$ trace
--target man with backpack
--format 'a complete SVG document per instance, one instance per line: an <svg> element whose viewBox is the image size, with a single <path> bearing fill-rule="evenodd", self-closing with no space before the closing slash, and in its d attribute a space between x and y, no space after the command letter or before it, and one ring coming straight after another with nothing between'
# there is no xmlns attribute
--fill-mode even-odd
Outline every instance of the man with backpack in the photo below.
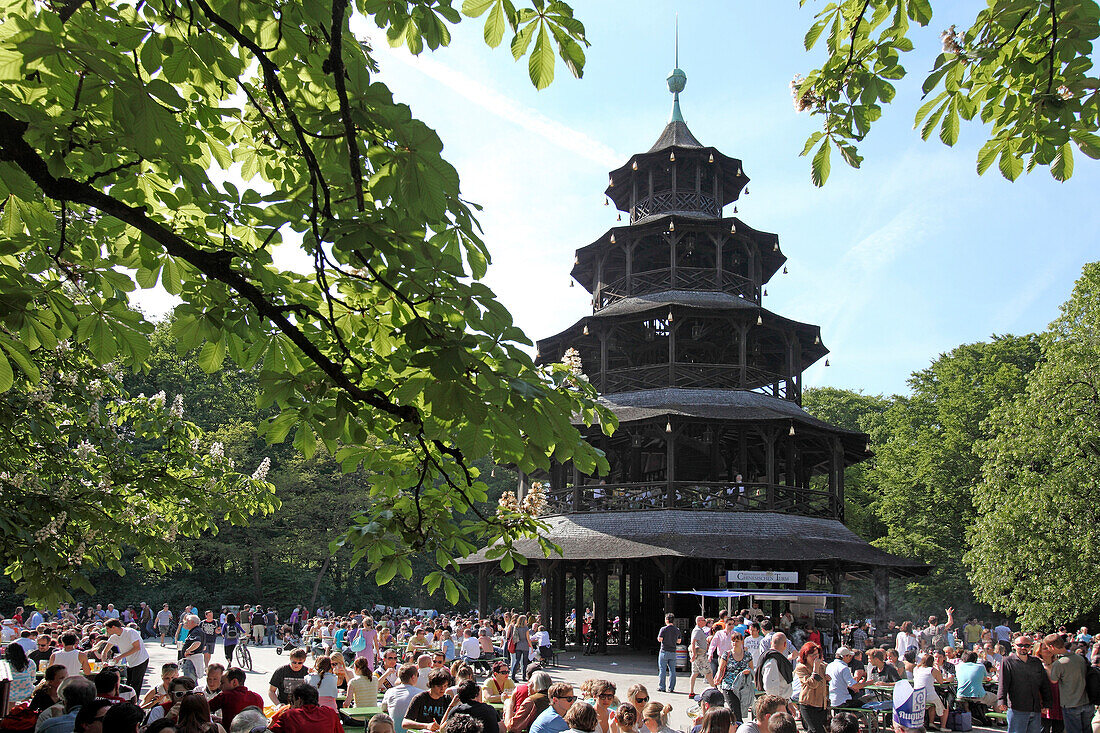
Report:
<svg viewBox="0 0 1100 733"><path fill-rule="evenodd" d="M1091 667L1082 655L1068 652L1064 636L1058 634L1050 634L1044 638L1044 642L1050 649L1053 657L1049 669L1050 681L1057 683L1064 724L1066 733L1088 733L1091 729L1091 724L1094 708L1089 699L1086 683Z"/></svg>

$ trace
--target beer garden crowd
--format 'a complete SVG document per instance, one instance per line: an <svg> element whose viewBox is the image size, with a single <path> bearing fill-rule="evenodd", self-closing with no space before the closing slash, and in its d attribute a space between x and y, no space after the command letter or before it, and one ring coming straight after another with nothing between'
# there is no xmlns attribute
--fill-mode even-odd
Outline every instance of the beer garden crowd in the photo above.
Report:
<svg viewBox="0 0 1100 733"><path fill-rule="evenodd" d="M676 733L669 725L670 706L652 700L642 679L620 692L611 681L591 677L577 685L553 680L554 646L538 616L498 611L486 618L378 607L339 615L322 608L312 614L298 606L283 620L274 608L242 606L218 611L155 609L144 603L119 611L112 604L28 612L20 607L1 623L12 707L0 730L31 730L49 733L202 733L279 731L329 733L360 725L372 733L563 733ZM927 704L927 728L965 730L972 720L989 725L1003 719L1010 733L1100 733L1096 705L1100 693L1100 646L1086 630L1046 633L1014 631L1006 624L957 623L952 609L919 625L909 621L875 630L866 620L828 631L798 624L787 610L772 620L755 605L738 613L698 618L690 631L677 627L671 615L658 634L658 692L676 693L676 647L685 643L690 667L687 709L696 733L856 733L877 728L880 717L889 717L894 686L905 681ZM272 646L288 657L263 690L249 690L239 647ZM175 646L177 661L164 664L152 689L144 691L150 660L147 645ZM578 620L575 610L566 627L587 637L594 627L589 611ZM895 715L893 726L900 733L923 729L901 724ZM607 626L622 634L617 618Z"/></svg>

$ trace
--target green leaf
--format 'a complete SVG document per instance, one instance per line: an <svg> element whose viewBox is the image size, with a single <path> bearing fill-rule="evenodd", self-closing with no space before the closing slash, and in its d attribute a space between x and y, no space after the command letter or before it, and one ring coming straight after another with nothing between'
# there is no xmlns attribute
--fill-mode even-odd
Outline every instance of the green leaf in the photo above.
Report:
<svg viewBox="0 0 1100 733"><path fill-rule="evenodd" d="M998 164L1000 171L1004 177L1010 181L1015 181L1023 171L1023 162L1021 158L1013 153L1007 146L1001 152Z"/></svg>
<svg viewBox="0 0 1100 733"><path fill-rule="evenodd" d="M7 358L4 353L0 350L0 393L8 391L12 386L14 382L14 374L11 366Z"/></svg>
<svg viewBox="0 0 1100 733"><path fill-rule="evenodd" d="M811 177L813 184L817 187L822 187L827 180L830 174L830 140L825 138L812 160L811 171Z"/></svg>
<svg viewBox="0 0 1100 733"><path fill-rule="evenodd" d="M1061 146L1052 163L1050 168L1052 176L1057 180L1061 181L1065 181L1072 177L1074 165L1073 154L1073 148L1071 143L1067 142Z"/></svg>
<svg viewBox="0 0 1100 733"><path fill-rule="evenodd" d="M940 128L940 138L942 142L949 146L953 146L957 141L960 127L960 122L957 107L956 98L953 97L950 103Z"/></svg>
<svg viewBox="0 0 1100 733"><path fill-rule="evenodd" d="M813 48L827 24L827 20L822 20L812 25L805 35L804 40L804 46L807 51Z"/></svg>
<svg viewBox="0 0 1100 733"><path fill-rule="evenodd" d="M536 22L532 22L517 32L511 43L511 51L515 60L519 59L526 53L537 26Z"/></svg>
<svg viewBox="0 0 1100 733"><path fill-rule="evenodd" d="M982 176L992 164L1003 147L1003 142L995 139L986 142L979 151L977 162L977 173Z"/></svg>
<svg viewBox="0 0 1100 733"><path fill-rule="evenodd" d="M529 72L531 80L537 89L544 89L553 81L554 75L555 55L545 26L540 22L539 32L529 60Z"/></svg>
<svg viewBox="0 0 1100 733"><path fill-rule="evenodd" d="M20 213L20 209L18 199L13 195L9 195L5 203L2 216L0 216L0 229L7 237L13 237L24 232L24 228Z"/></svg>
<svg viewBox="0 0 1100 733"><path fill-rule="evenodd" d="M908 16L922 26L926 26L931 21L933 14L932 8L929 0L909 0L907 8L907 12Z"/></svg>
<svg viewBox="0 0 1100 733"><path fill-rule="evenodd" d="M200 367L207 373L214 373L220 369L224 361L226 348L224 339L219 339L206 342L200 351L197 360Z"/></svg>
<svg viewBox="0 0 1100 733"><path fill-rule="evenodd" d="M1070 135L1082 153L1093 159L1100 159L1100 136L1092 133L1084 132L1074 132Z"/></svg>
<svg viewBox="0 0 1100 733"><path fill-rule="evenodd" d="M462 13L469 17L478 17L486 12L486 11L495 4L499 7L501 4L500 0L464 0L462 7Z"/></svg>
<svg viewBox="0 0 1100 733"><path fill-rule="evenodd" d="M507 26L503 6L501 2L497 2L494 6L487 19L484 28L484 41L492 48L496 48L501 42Z"/></svg>
<svg viewBox="0 0 1100 733"><path fill-rule="evenodd" d="M807 155L817 142L824 136L824 132L820 131L816 131L809 136L800 155L800 157Z"/></svg>

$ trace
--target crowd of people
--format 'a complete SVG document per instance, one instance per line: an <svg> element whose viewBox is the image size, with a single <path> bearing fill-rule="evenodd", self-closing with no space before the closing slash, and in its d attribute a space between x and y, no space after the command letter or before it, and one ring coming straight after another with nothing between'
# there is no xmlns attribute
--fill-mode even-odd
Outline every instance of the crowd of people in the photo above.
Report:
<svg viewBox="0 0 1100 733"><path fill-rule="evenodd" d="M866 621L843 625L833 633L763 616L756 607L731 615L724 611L715 618L696 617L695 626L685 635L670 613L658 635L658 691L674 691L676 680L675 652L678 644L687 643L690 663L688 698L696 699L695 688L701 679L708 687L698 698L702 707L724 705L734 721L747 720L763 698L782 699L808 733L825 733L830 730L830 713L853 710L857 716L892 710L894 687L903 682L926 703L929 730L945 729L953 709L968 715L963 719L990 725L1002 715L1010 733L1100 733L1100 636L1094 641L1086 626L1073 633L1063 627L1052 633L1013 631L1006 621L996 626L973 619L958 625L952 608L946 609L946 619L930 616L924 624L890 622L880 631Z"/></svg>
<svg viewBox="0 0 1100 733"><path fill-rule="evenodd" d="M311 614L297 607L282 621L274 609L244 606L214 611L151 609L145 604L120 612L108 606L15 613L2 621L13 708L0 729L73 733L231 733L271 731L335 733L356 725L375 733L565 733L675 733L668 720L671 707L652 699L641 679L621 691L608 679L555 680L544 666L552 657L551 641L537 614L410 615L364 610L337 615L322 608ZM695 719L693 733L858 733L867 716L890 711L892 686L906 684L928 705L928 729L946 727L950 710L962 707L982 723L1003 713L1010 733L1100 733L1095 703L1100 691L1100 647L1085 630L1042 634L1014 631L1006 624L957 623L951 608L943 622L889 624L880 630L863 621L828 631L794 623L786 611L772 620L756 607L711 618L697 617L690 630L678 628L671 614L657 636L659 669L656 692L676 693L676 646L686 644L690 668L688 713ZM287 661L270 675L265 689L249 689L247 672L232 662L238 644L274 645ZM157 682L144 692L150 658L147 644L174 646L178 660L161 665Z"/></svg>

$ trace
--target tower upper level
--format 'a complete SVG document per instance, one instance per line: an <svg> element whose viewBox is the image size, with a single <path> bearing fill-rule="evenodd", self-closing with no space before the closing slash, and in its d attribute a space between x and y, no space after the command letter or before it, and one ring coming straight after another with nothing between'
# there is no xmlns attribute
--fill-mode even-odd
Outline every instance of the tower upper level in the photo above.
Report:
<svg viewBox="0 0 1100 733"><path fill-rule="evenodd" d="M700 143L687 126L680 109L679 94L686 87L687 75L677 67L667 77L668 86L673 95L673 106L669 122L648 152L634 155L624 166L611 172L606 194L619 210L629 213L631 223L644 222L652 217L664 214L675 214L705 218L720 218L724 206L738 199L750 179L744 175L740 160L726 156L716 149Z"/></svg>

